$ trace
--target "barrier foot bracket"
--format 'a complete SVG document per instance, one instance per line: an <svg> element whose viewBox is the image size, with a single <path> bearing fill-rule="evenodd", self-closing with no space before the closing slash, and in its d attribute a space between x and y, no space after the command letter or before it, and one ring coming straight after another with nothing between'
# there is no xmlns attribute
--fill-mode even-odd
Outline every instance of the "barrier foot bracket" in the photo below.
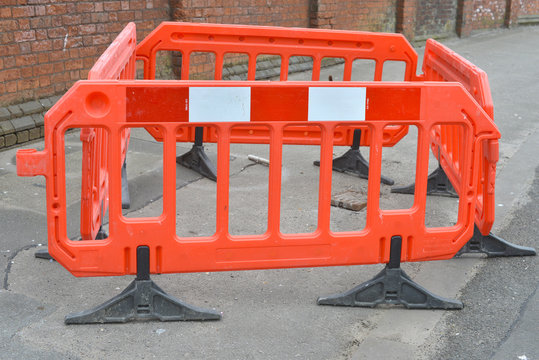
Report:
<svg viewBox="0 0 539 360"><path fill-rule="evenodd" d="M121 172L121 183L122 205L122 209L129 209L130 207L130 198L128 182L127 177L127 172L126 165L127 159L126 159L123 164Z"/></svg>
<svg viewBox="0 0 539 360"><path fill-rule="evenodd" d="M96 235L95 240L103 240L108 238L108 235L105 230L104 231L101 225Z"/></svg>
<svg viewBox="0 0 539 360"><path fill-rule="evenodd" d="M205 153L203 145L203 127L195 127L195 142L192 148L186 153L176 158L176 162L181 165L192 170L209 179L215 181L217 180L217 171L215 166Z"/></svg>
<svg viewBox="0 0 539 360"><path fill-rule="evenodd" d="M446 174L442 167L439 164L438 168L431 173L428 177L427 188L427 195L441 196L458 198L458 195ZM392 193L414 194L415 190L415 183L407 186L399 187L393 187L391 190Z"/></svg>
<svg viewBox="0 0 539 360"><path fill-rule="evenodd" d="M353 143L350 149L343 155L334 159L332 167L335 171L354 174L363 179L368 179L369 169L369 165L367 161L360 152L361 129L354 129ZM381 183L388 185L393 185L395 181L385 176L381 175ZM312 163L316 166L320 166L320 161L315 161Z"/></svg>
<svg viewBox="0 0 539 360"><path fill-rule="evenodd" d="M92 309L77 313L70 314L65 317L65 324L121 323L137 320L186 321L221 320L221 314L214 310L203 309L185 303L167 294L149 278L149 247L140 245L137 249L137 277L129 286L118 295L98 306Z"/></svg>
<svg viewBox="0 0 539 360"><path fill-rule="evenodd" d="M402 240L400 236L393 236L391 239L390 260L386 267L371 280L367 281L348 291L343 293L318 298L317 303L320 305L328 305L358 307L374 307L380 304L385 305L402 305L407 308L414 309L462 309L464 305L460 301L441 297L432 293L415 282L400 268L400 257Z"/></svg>
<svg viewBox="0 0 539 360"><path fill-rule="evenodd" d="M49 254L48 250L44 249L39 249L41 250L37 250L34 254L35 258L50 260L54 260L54 258Z"/></svg>
<svg viewBox="0 0 539 360"><path fill-rule="evenodd" d="M55 260L46 249L39 249L41 250L36 250L35 254L34 252L34 257L36 258L48 260ZM96 240L100 240L108 238L108 234L100 227L97 234L96 235Z"/></svg>
<svg viewBox="0 0 539 360"><path fill-rule="evenodd" d="M520 246L509 242L491 233L486 236L482 235L478 227L475 224L474 228L474 232L472 237L457 253L454 257L458 257L466 253L483 253L487 255L487 257L498 257L521 256L536 256L536 250L531 247Z"/></svg>

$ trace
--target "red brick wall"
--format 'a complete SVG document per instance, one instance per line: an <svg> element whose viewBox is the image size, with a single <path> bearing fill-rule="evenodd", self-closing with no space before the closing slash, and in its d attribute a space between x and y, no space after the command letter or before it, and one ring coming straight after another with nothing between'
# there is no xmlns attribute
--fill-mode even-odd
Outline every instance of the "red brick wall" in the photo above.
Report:
<svg viewBox="0 0 539 360"><path fill-rule="evenodd" d="M353 30L378 31L395 32L396 8L397 0L313 0L311 3L311 26L321 28Z"/></svg>
<svg viewBox="0 0 539 360"><path fill-rule="evenodd" d="M145 35L162 21L169 19L169 0L91 1L18 0L2 0L0 11L0 106L53 95L64 92L77 80L86 78L88 71L99 56L129 21L136 21L139 39Z"/></svg>
<svg viewBox="0 0 539 360"><path fill-rule="evenodd" d="M172 13L172 19L180 21L204 22L211 23L267 25L298 27L309 27L309 0L172 0L171 5L174 10Z"/></svg>
<svg viewBox="0 0 539 360"><path fill-rule="evenodd" d="M504 26L505 15L507 4L505 0L475 0L473 3L473 11L471 16L472 26L472 30L487 29L498 28Z"/></svg>
<svg viewBox="0 0 539 360"><path fill-rule="evenodd" d="M416 15L415 37L436 36L446 36L455 33L455 29L457 10L457 0L420 0L417 2Z"/></svg>
<svg viewBox="0 0 539 360"><path fill-rule="evenodd" d="M527 0L522 2L519 10L519 14L520 16L533 15L539 15L539 0Z"/></svg>
<svg viewBox="0 0 539 360"><path fill-rule="evenodd" d="M266 25L294 27L309 27L309 0L171 0L172 20L211 23ZM190 79L213 79L214 73L214 57L207 54L193 54L190 59ZM245 56L237 55L225 58L225 64L239 64L248 61ZM174 78L179 78L179 66L173 70Z"/></svg>

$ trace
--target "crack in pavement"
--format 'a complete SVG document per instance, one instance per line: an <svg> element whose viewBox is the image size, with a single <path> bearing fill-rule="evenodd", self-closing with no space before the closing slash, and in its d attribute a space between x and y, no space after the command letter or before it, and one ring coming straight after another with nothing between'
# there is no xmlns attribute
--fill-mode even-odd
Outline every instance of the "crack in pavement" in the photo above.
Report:
<svg viewBox="0 0 539 360"><path fill-rule="evenodd" d="M13 263L13 259L22 251L37 247L38 247L38 244L30 244L20 248L13 252L11 256L8 258L6 268L4 271L5 272L3 284L3 289L5 290L9 290L9 282L8 280L11 269Z"/></svg>

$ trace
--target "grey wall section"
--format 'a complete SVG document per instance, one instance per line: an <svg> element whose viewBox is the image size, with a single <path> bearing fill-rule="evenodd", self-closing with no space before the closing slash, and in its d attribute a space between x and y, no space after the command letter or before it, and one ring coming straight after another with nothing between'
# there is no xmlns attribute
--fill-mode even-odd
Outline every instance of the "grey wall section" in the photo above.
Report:
<svg viewBox="0 0 539 360"><path fill-rule="evenodd" d="M419 0L418 3L416 17L415 38L436 37L446 37L455 35L456 30L457 8L457 0Z"/></svg>

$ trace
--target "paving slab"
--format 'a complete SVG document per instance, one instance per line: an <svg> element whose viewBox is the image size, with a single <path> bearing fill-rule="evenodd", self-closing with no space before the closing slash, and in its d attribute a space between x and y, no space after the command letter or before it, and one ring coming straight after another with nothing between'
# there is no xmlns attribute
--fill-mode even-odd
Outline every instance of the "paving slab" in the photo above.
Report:
<svg viewBox="0 0 539 360"><path fill-rule="evenodd" d="M12 123L14 127L15 131L19 132L20 131L27 130L35 127L35 123L31 116L25 116L23 117L11 120Z"/></svg>
<svg viewBox="0 0 539 360"><path fill-rule="evenodd" d="M23 111L21 109L19 105L10 105L12 106L8 106L8 110L10 111L11 115L12 118L19 117L23 115Z"/></svg>
<svg viewBox="0 0 539 360"><path fill-rule="evenodd" d="M11 118L11 114L7 108L1 107L0 108L0 121L9 120Z"/></svg>
<svg viewBox="0 0 539 360"><path fill-rule="evenodd" d="M4 121L0 121L0 133L3 135L5 135L13 133L15 130L13 125L11 121L10 120L6 120Z"/></svg>
<svg viewBox="0 0 539 360"><path fill-rule="evenodd" d="M44 110L44 106L38 101L31 101L25 103L19 104L19 106L24 114L27 115L43 111Z"/></svg>

